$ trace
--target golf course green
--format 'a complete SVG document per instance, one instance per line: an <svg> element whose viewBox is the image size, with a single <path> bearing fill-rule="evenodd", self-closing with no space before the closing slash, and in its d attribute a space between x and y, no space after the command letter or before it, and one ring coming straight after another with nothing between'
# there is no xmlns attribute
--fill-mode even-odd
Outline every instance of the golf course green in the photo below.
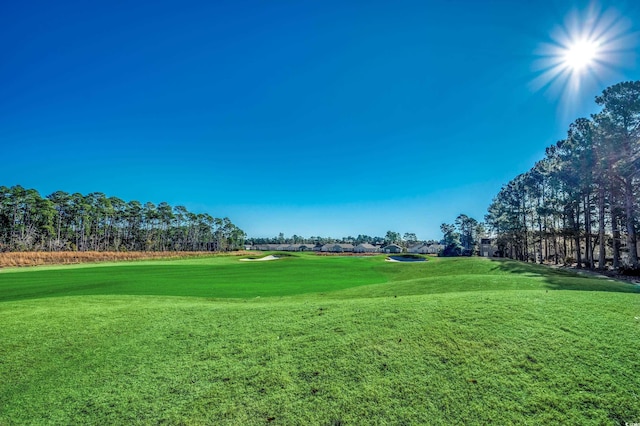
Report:
<svg viewBox="0 0 640 426"><path fill-rule="evenodd" d="M214 424L245 425L472 424L640 424L640 286L515 261L478 258L429 258L427 262L386 262L384 256L350 257L297 254L266 261L244 262L234 256L8 269L0 269L0 425L47 424Z"/></svg>

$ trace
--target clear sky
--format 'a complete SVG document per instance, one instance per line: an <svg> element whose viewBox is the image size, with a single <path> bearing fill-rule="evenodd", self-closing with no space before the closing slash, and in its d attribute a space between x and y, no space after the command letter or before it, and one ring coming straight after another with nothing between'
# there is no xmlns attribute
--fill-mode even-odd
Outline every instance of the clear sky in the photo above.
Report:
<svg viewBox="0 0 640 426"><path fill-rule="evenodd" d="M570 121L597 111L593 98L609 85L639 78L637 64L640 1L468 0L374 1L76 1L25 1L4 2L0 15L0 185L21 185L47 195L57 190L82 193L99 192L125 199L186 206L190 210L229 218L251 236L301 235L306 236L384 235L389 230L416 233L420 239L441 239L439 225L463 213L481 220L501 186L542 158L546 147L565 137ZM601 28L617 46L599 60L604 66L579 76L549 80L542 67L550 51L575 29Z"/></svg>

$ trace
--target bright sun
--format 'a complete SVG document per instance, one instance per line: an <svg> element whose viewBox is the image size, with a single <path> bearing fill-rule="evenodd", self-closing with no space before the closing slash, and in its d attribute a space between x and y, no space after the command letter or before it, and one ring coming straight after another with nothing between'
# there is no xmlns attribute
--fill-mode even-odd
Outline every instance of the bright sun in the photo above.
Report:
<svg viewBox="0 0 640 426"><path fill-rule="evenodd" d="M597 42L585 40L581 40L567 46L562 59L563 59L564 65L575 72L580 72L592 66L597 59L599 51Z"/></svg>
<svg viewBox="0 0 640 426"><path fill-rule="evenodd" d="M540 44L536 52L538 58L533 65L537 73L531 84L536 91L545 88L553 93L560 93L564 99L579 99L575 96L585 85L597 85L611 75L615 75L616 71L623 63L631 64L631 53L636 42L630 21L619 12L613 9L602 10L596 3L592 3L585 11L575 10L566 17L562 25L558 25L551 33L549 41Z"/></svg>

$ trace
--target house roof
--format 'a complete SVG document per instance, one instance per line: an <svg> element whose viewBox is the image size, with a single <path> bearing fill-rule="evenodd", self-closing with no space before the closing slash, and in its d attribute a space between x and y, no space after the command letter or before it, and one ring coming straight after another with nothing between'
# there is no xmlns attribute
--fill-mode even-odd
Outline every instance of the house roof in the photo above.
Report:
<svg viewBox="0 0 640 426"><path fill-rule="evenodd" d="M392 247L401 248L399 245L395 244L390 244L383 247L384 248Z"/></svg>
<svg viewBox="0 0 640 426"><path fill-rule="evenodd" d="M344 244L334 243L330 243L322 246L324 248L330 248L339 247L343 249L352 249L355 247L351 244Z"/></svg>
<svg viewBox="0 0 640 426"><path fill-rule="evenodd" d="M410 247L409 246L409 250L414 250L419 249L425 246L429 246L425 243L421 243L414 245Z"/></svg>
<svg viewBox="0 0 640 426"><path fill-rule="evenodd" d="M362 243L358 245L355 247L360 247L374 249L377 247L373 245L368 243Z"/></svg>

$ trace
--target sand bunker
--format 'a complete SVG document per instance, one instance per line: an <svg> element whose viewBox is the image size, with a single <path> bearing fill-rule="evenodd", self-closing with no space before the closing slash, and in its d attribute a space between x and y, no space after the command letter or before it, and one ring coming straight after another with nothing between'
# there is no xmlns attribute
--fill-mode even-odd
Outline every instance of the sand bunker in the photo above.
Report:
<svg viewBox="0 0 640 426"><path fill-rule="evenodd" d="M241 261L268 261L275 260L279 259L279 257L271 255L269 255L264 257L258 258L245 258L239 260Z"/></svg>

